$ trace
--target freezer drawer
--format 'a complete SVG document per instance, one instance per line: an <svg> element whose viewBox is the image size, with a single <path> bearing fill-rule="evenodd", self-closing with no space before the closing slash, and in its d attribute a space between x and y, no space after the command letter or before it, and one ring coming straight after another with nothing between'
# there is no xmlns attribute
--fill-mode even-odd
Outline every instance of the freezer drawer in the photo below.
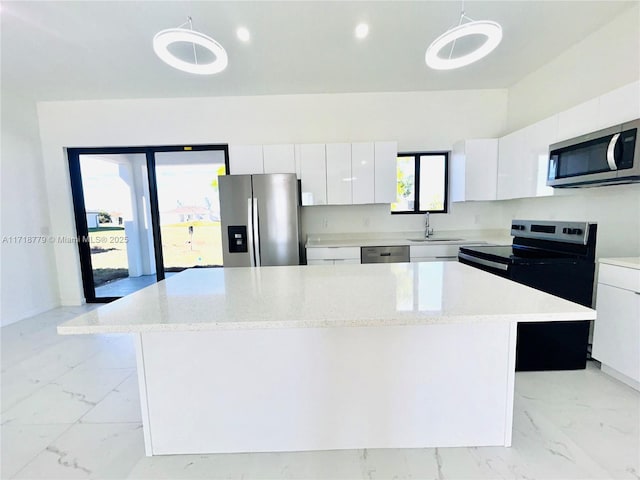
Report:
<svg viewBox="0 0 640 480"><path fill-rule="evenodd" d="M409 250L409 246L386 246L382 247L361 247L361 264L372 263L388 263L409 262L410 258Z"/></svg>

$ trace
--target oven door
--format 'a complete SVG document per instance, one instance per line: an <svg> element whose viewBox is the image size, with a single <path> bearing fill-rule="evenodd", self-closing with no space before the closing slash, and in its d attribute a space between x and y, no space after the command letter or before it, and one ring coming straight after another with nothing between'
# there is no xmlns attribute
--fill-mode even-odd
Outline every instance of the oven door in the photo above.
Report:
<svg viewBox="0 0 640 480"><path fill-rule="evenodd" d="M505 278L511 278L511 271L510 264L505 261L500 261L503 259L490 259L482 258L473 254L472 250L461 248L458 255L459 262Z"/></svg>

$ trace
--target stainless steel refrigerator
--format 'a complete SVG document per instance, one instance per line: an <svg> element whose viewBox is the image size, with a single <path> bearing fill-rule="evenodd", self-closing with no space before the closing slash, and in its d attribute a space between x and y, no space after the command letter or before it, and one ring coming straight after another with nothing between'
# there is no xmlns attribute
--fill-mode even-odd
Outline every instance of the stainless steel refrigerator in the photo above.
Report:
<svg viewBox="0 0 640 480"><path fill-rule="evenodd" d="M223 256L223 267L292 265L301 264L301 255L299 211L300 206L298 182L295 174L256 174L254 175L228 175L219 177L219 185Z"/></svg>

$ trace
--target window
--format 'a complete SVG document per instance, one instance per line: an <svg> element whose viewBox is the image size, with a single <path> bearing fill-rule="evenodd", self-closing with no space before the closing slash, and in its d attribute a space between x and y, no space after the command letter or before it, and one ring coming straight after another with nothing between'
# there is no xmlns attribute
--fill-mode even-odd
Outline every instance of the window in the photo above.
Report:
<svg viewBox="0 0 640 480"><path fill-rule="evenodd" d="M421 152L417 153L399 153L397 157L397 201L391 204L391 213L422 213L426 212L437 213L446 213L448 200L447 182L448 170L448 152Z"/></svg>

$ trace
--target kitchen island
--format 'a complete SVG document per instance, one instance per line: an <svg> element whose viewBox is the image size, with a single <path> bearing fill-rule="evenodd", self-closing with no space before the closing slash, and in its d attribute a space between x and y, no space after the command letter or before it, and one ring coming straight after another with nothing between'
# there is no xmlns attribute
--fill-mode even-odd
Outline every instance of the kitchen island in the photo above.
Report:
<svg viewBox="0 0 640 480"><path fill-rule="evenodd" d="M208 269L188 270L58 326L59 334L131 333L136 336L138 373L146 451L148 455L196 453L321 450L363 448L400 448L511 445L517 322L594 320L595 311L456 262L419 263Z"/></svg>

